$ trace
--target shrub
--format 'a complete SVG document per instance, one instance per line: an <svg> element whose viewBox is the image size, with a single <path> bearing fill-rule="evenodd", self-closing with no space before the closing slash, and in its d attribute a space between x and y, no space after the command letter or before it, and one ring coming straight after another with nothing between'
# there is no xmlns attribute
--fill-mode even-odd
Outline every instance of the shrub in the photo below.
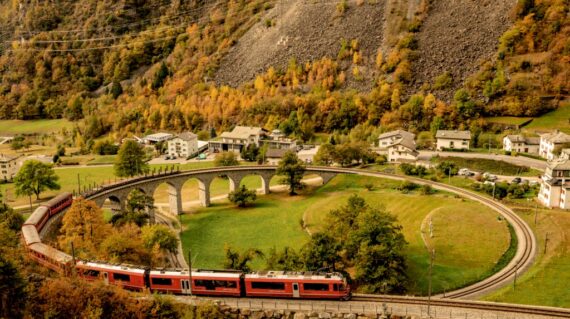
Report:
<svg viewBox="0 0 570 319"><path fill-rule="evenodd" d="M434 90L442 90L448 88L452 85L453 81L453 79L450 73L446 72L436 77L435 80L433 87Z"/></svg>
<svg viewBox="0 0 570 319"><path fill-rule="evenodd" d="M372 191L374 187L374 184L370 183L366 183L364 186L368 191Z"/></svg>
<svg viewBox="0 0 570 319"><path fill-rule="evenodd" d="M403 181L398 187L397 189L401 191L401 192L405 194L418 188L419 186L419 185L409 181Z"/></svg>
<svg viewBox="0 0 570 319"><path fill-rule="evenodd" d="M425 184L421 186L421 190L420 190L422 195L430 195L434 193L435 191L431 185Z"/></svg>

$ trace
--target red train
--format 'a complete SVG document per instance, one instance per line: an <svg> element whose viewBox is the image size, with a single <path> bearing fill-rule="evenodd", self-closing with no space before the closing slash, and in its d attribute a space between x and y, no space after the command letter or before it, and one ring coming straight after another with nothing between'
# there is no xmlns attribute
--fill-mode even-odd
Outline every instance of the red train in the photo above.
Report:
<svg viewBox="0 0 570 319"><path fill-rule="evenodd" d="M31 258L43 265L64 275L68 275L75 271L79 277L89 280L102 280L106 283L118 285L131 290L139 290L148 289L155 293L186 294L212 296L253 297L292 298L315 299L336 299L349 300L351 295L350 288L342 275L337 273L291 272L279 271L268 271L248 273L237 271L211 270L194 270L190 273L186 270L162 270L78 260L74 263L73 258L69 255L42 243L39 234L49 218L72 204L71 194L66 193L58 196L37 208L26 222L22 228L22 236Z"/></svg>

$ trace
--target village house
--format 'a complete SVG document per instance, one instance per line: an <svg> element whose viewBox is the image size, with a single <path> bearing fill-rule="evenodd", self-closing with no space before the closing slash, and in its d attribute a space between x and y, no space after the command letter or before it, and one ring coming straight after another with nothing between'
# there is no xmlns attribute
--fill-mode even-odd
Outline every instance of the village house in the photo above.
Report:
<svg viewBox="0 0 570 319"><path fill-rule="evenodd" d="M19 156L12 156L0 154L0 178L5 181L11 181L19 171L20 165L18 162Z"/></svg>
<svg viewBox="0 0 570 319"><path fill-rule="evenodd" d="M245 147L252 144L258 147L260 147L267 144L269 149L292 149L296 148L296 142L293 140L285 137L279 130L275 130L270 133L262 128L256 127L237 126L230 132L224 132L216 139L209 142L209 146L210 152L219 152L230 151L239 153Z"/></svg>
<svg viewBox="0 0 570 319"><path fill-rule="evenodd" d="M413 141L415 138L415 134L402 130L394 130L396 131L392 131L381 134L378 138L378 146L380 150L385 150L391 145L405 138Z"/></svg>
<svg viewBox="0 0 570 319"><path fill-rule="evenodd" d="M180 134L172 139L168 140L167 154L172 158L176 157L181 158L187 158L197 154L199 150L198 145L198 140L197 135L191 132L185 132Z"/></svg>
<svg viewBox="0 0 570 319"><path fill-rule="evenodd" d="M548 163L547 167L544 174L541 179L541 186L538 199L545 207L554 208L570 209L570 160L562 159L558 159Z"/></svg>
<svg viewBox="0 0 570 319"><path fill-rule="evenodd" d="M413 133L401 130L393 131L381 134L378 139L378 143L380 152L386 154L388 162L411 162L416 161L419 154L416 150L416 145L414 140L415 136Z"/></svg>
<svg viewBox="0 0 570 319"><path fill-rule="evenodd" d="M567 144L570 144L570 135L557 131L545 134L542 134L540 138L539 155L544 158L548 160L554 160L557 156L558 151L562 148Z"/></svg>
<svg viewBox="0 0 570 319"><path fill-rule="evenodd" d="M520 135L508 135L503 138L503 148L505 151L522 153L537 154L539 153L540 138L536 137L527 137Z"/></svg>
<svg viewBox="0 0 570 319"><path fill-rule="evenodd" d="M470 131L446 130L438 130L436 134L437 143L436 147L438 151L449 150L458 150L460 149L469 150L470 146L471 135Z"/></svg>

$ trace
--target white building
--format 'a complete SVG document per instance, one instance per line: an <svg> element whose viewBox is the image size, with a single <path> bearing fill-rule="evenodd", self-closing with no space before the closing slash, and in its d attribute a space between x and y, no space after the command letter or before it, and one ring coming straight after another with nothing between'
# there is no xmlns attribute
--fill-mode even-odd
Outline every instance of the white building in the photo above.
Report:
<svg viewBox="0 0 570 319"><path fill-rule="evenodd" d="M189 132L185 132L172 139L168 140L168 147L167 152L170 157L187 158L198 153L199 150L198 145L198 139L196 134Z"/></svg>
<svg viewBox="0 0 570 319"><path fill-rule="evenodd" d="M542 204L550 208L555 208L570 209L570 160L559 159L549 163L541 180L541 186L538 198Z"/></svg>
<svg viewBox="0 0 570 319"><path fill-rule="evenodd" d="M439 152L445 149L464 149L468 150L470 147L471 134L470 131L446 130L438 130L436 134L437 144L436 148Z"/></svg>
<svg viewBox="0 0 570 319"><path fill-rule="evenodd" d="M19 156L11 156L0 154L0 178L6 181L11 181L19 171L20 165L18 161Z"/></svg>
<svg viewBox="0 0 570 319"><path fill-rule="evenodd" d="M416 145L414 140L409 138L405 137L388 146L387 151L387 160L390 162L415 162L417 159L419 154L416 150Z"/></svg>
<svg viewBox="0 0 570 319"><path fill-rule="evenodd" d="M520 135L508 135L503 138L503 149L506 151L522 153L537 154L539 153L540 138L534 137L527 137Z"/></svg>
<svg viewBox="0 0 570 319"><path fill-rule="evenodd" d="M165 142L173 138L173 134L161 132L162 133L157 133L148 135L143 138L142 141L146 144L155 144L161 142Z"/></svg>
<svg viewBox="0 0 570 319"><path fill-rule="evenodd" d="M379 149L384 150L385 150L391 145L405 138L413 141L415 138L415 134L406 131L400 130L394 130L396 131L392 131L385 133L381 134L378 139L378 145Z"/></svg>
<svg viewBox="0 0 570 319"><path fill-rule="evenodd" d="M267 144L269 149L292 149L296 147L296 142L293 140L285 137L278 129L268 134L268 132L262 128L256 127L237 126L230 132L223 132L218 139L210 141L210 152L220 152L227 151L240 152L243 148L253 144L258 147Z"/></svg>
<svg viewBox="0 0 570 319"><path fill-rule="evenodd" d="M570 144L570 135L558 131L554 131L556 132L541 135L540 140L539 155L544 158L548 160L552 160L556 158L555 152L556 148L560 147L564 147L565 144Z"/></svg>
<svg viewBox="0 0 570 319"><path fill-rule="evenodd" d="M290 151L286 149L269 149L266 151L265 158L265 162L270 165L278 165L281 160L284 156L287 151Z"/></svg>

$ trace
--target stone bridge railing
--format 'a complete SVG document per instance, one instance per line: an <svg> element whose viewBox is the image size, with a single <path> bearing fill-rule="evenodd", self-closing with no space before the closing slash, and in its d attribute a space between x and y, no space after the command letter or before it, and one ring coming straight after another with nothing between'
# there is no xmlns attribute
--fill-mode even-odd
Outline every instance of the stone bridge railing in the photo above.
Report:
<svg viewBox="0 0 570 319"><path fill-rule="evenodd" d="M202 206L206 207L210 205L210 186L215 177L226 176L229 181L229 192L233 191L238 187L245 176L252 175L256 175L261 178L262 186L262 193L266 194L270 192L269 186L271 180L276 174L277 166L235 166L233 167L219 167L207 169L202 169L186 171L166 171L161 174L134 178L116 183L101 186L90 191L84 194L85 198L95 201L101 208L107 199L113 203L116 209L123 209L128 196L133 190L137 189L150 196L153 196L157 188L162 184L168 185L169 203L170 213L175 215L182 214L182 187L189 180L194 179L198 181L198 188L199 198ZM323 180L324 185L338 173L325 168L308 167L305 174L318 174Z"/></svg>

